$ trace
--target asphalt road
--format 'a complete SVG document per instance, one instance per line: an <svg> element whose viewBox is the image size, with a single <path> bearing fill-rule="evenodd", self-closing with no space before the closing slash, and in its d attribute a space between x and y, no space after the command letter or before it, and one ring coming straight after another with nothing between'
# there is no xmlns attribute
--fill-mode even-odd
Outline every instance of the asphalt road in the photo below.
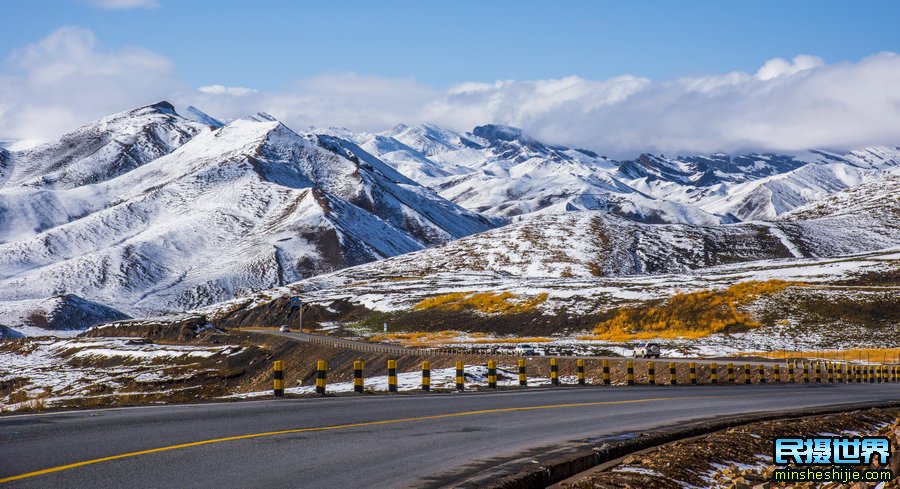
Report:
<svg viewBox="0 0 900 489"><path fill-rule="evenodd" d="M601 439L699 419L726 415L900 399L900 384L805 385L581 387L541 388L492 392L289 399L190 405L123 408L0 417L0 480L32 473L24 478L0 483L0 487L21 488L263 488L448 487L502 461L518 459L537 447L557 447L588 438Z"/></svg>

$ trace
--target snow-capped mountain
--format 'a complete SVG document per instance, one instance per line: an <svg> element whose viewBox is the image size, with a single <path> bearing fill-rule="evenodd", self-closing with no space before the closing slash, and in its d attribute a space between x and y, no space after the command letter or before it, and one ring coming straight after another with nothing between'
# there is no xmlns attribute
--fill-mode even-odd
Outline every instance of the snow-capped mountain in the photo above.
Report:
<svg viewBox="0 0 900 489"><path fill-rule="evenodd" d="M796 156L771 154L691 156L673 158L644 154L633 160L615 161L590 151L544 144L511 127L495 125L479 126L470 133L462 134L425 124L411 127L401 125L383 134L345 135L410 177L437 190L444 197L466 208L489 215L509 217L583 210L602 210L637 222L656 223L713 224L755 220L769 220L800 206L862 182L877 178L886 170L900 166L900 147L876 147L852 151L844 155L815 150Z"/></svg>
<svg viewBox="0 0 900 489"><path fill-rule="evenodd" d="M67 292L109 305L130 314L148 314L192 308L321 273L436 245L491 228L495 222L453 204L407 178L351 142L324 135L300 136L267 116L236 120L216 130L180 117L166 102L100 120L40 149L45 159L36 159L37 152L13 153L14 175L0 191L0 302L39 299ZM94 159L94 165L51 151L77 142L76 134L106 142L101 148L124 147L101 129L110 128L118 134L160 134L160 128L146 129L148 120L166 122L166 127L195 129L189 141L171 137L172 144L159 146L159 139L141 137L130 144L128 165L105 165L123 158ZM72 165L79 167L78 178L54 178L59 175L70 176ZM188 138L188 130L171 132Z"/></svg>
<svg viewBox="0 0 900 489"><path fill-rule="evenodd" d="M123 174L176 149L200 133L209 130L209 126L185 119L176 114L173 106L166 101L113 115L86 125L52 142L14 154L8 177L1 181L5 187L18 186L37 188L66 189L104 181Z"/></svg>
<svg viewBox="0 0 900 489"><path fill-rule="evenodd" d="M312 129L297 134L266 113L223 122L190 106L181 117L171 104L162 102L103 118L50 143L23 152L0 150L0 304L8 317L24 318L65 296L66 315L85 324L118 314L135 316L193 309L289 283L314 284L313 277L350 267L376 275L495 273L526 279L537 277L592 279L603 277L685 273L708 267L770 259L831 257L898 246L900 148L881 147L836 154L817 150L794 156L765 154L696 156L672 158L647 154L630 161L615 161L588 150L544 144L507 125L483 125L463 134L430 125L398 126L382 134L357 134L342 128Z"/></svg>

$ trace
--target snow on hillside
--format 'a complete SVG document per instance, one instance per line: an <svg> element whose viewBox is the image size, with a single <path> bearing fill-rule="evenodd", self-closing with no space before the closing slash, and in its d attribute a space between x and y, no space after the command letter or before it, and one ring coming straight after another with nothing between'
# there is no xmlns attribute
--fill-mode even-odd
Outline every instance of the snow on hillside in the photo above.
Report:
<svg viewBox="0 0 900 489"><path fill-rule="evenodd" d="M717 224L739 221L770 220L792 209L862 182L877 178L886 170L900 166L900 148L884 146L855 150L844 155L814 150L795 156L768 154L689 156L673 158L644 154L633 160L617 162L588 151L544 144L511 127L492 125L479 126L470 133L462 134L427 124L410 127L401 125L386 133L354 135L343 129L343 134L411 178L435 189L444 197L468 209L494 216L511 217L585 210L602 210L637 222L652 223Z"/></svg>
<svg viewBox="0 0 900 489"><path fill-rule="evenodd" d="M532 281L548 281L576 295L563 281L589 284L607 277L690 274L712 267L763 260L832 257L898 246L896 211L896 183L900 170L900 147L875 147L839 154L816 150L794 156L765 154L668 157L647 154L630 161L614 161L591 151L544 144L511 127L488 124L463 134L432 125L398 126L382 134L356 134L341 128L310 129L298 135L264 112L224 123L190 106L181 117L166 101L103 118L50 143L24 151L0 150L0 325L36 328L25 319L66 293L85 298L66 300L74 309L58 316L80 326L113 314L148 315L193 309L297 282L316 290L355 283L350 277L441 277L436 283L520 283L528 291ZM634 289L613 292L609 286L601 294L627 297ZM354 299L368 304L367 292Z"/></svg>
<svg viewBox="0 0 900 489"><path fill-rule="evenodd" d="M0 325L9 325L7 334L0 336L13 337L20 335L29 336L38 336L48 334L59 336L74 335L91 326L101 323L129 318L128 316L112 308L72 295L64 295L46 299L35 299L7 302L0 302Z"/></svg>
<svg viewBox="0 0 900 489"><path fill-rule="evenodd" d="M632 300L665 297L675 291L714 287L742 280L788 279L812 282L837 280L848 275L874 271L900 263L900 226L899 177L891 177L878 184L869 183L825 200L820 206L798 211L776 222L756 222L714 226L642 224L595 211L535 216L506 226L451 242L447 245L391 258L373 265L355 267L258 294L238 304L260 304L285 295L302 293L308 301L326 305L342 299L380 312L408 308L424 298L446 293L478 291L507 292L528 296L548 292L551 298L540 307L550 312L558 308L583 313ZM232 302L207 309L214 315L235 307ZM829 201L845 203L831 205L831 213L820 212ZM869 201L852 198L853 193L867 196Z"/></svg>
<svg viewBox="0 0 900 489"><path fill-rule="evenodd" d="M0 301L34 300L52 296L61 291L77 294L133 314L152 314L193 308L322 273L436 245L493 227L494 222L458 207L402 175L351 142L328 136L300 136L276 121L261 117L238 120L213 131L205 130L171 152L112 178L103 168L90 185L46 190L12 185L0 190L0 214L17 232L0 243ZM79 210L77 217L68 217L56 207ZM133 117L147 116L141 108Z"/></svg>
<svg viewBox="0 0 900 489"><path fill-rule="evenodd" d="M877 218L883 220L877 224L884 226L895 227L900 226L900 174L887 175L880 179L869 182L835 193L810 204L796 208L790 212L781 216L779 220L795 221L831 217L844 217L852 219L859 217Z"/></svg>

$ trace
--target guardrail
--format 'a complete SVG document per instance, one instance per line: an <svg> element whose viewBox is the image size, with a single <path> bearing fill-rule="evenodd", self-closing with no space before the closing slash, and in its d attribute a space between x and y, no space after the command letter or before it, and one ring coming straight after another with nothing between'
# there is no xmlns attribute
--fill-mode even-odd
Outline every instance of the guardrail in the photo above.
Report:
<svg viewBox="0 0 900 489"><path fill-rule="evenodd" d="M794 362L789 362L784 369L777 363L768 368L761 363L753 370L750 364L744 364L741 369L741 378L736 378L734 364L729 362L724 367L715 362L710 363L708 374L700 378L696 362L680 362L688 367L688 379L679 381L676 362L668 362L670 385L696 385L701 384L718 385L765 384L770 380L775 383L831 384L840 383L900 383L900 365L867 364L863 365L817 361L813 362L802 362L802 369L796 371ZM643 364L645 375L640 375L633 360L618 362L615 368L607 359L599 360L600 378L589 384L607 386L612 385L613 374L621 374L622 381L619 385L660 385L656 378L656 362L648 361ZM274 361L273 372L273 391L275 397L283 397L285 393L285 361ZM316 364L315 393L326 395L328 362L319 359ZM547 363L551 386L563 385L560 369L560 360L570 360L550 356ZM364 362L356 359L353 363L353 392L364 393ZM518 387L528 388L528 359L518 358L514 369L509 370L518 374ZM388 392L398 393L397 360L391 358L387 363ZM580 358L574 360L575 383L570 386L588 386L584 371L589 360ZM487 372L487 388L494 389L498 388L498 362L490 358L485 364ZM425 359L421 364L421 392L432 391L431 361ZM455 361L456 387L459 392L466 389L464 361ZM516 374L509 374L509 386L515 386ZM720 382L720 371L723 367L727 382ZM542 357L533 357L531 363L541 361ZM813 369L814 379L809 375Z"/></svg>

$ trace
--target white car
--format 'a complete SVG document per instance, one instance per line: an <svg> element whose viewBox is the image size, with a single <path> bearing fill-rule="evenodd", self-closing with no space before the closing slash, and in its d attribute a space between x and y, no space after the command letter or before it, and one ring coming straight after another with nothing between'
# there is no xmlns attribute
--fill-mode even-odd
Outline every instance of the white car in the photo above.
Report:
<svg viewBox="0 0 900 489"><path fill-rule="evenodd" d="M658 344L650 342L638 344L634 349L634 358L660 358L660 348Z"/></svg>
<svg viewBox="0 0 900 489"><path fill-rule="evenodd" d="M514 351L516 355L525 356L536 356L536 351L531 345L525 344L520 344L515 347Z"/></svg>
<svg viewBox="0 0 900 489"><path fill-rule="evenodd" d="M289 332L291 331L289 326L287 325L282 325L279 329L280 332Z"/></svg>

